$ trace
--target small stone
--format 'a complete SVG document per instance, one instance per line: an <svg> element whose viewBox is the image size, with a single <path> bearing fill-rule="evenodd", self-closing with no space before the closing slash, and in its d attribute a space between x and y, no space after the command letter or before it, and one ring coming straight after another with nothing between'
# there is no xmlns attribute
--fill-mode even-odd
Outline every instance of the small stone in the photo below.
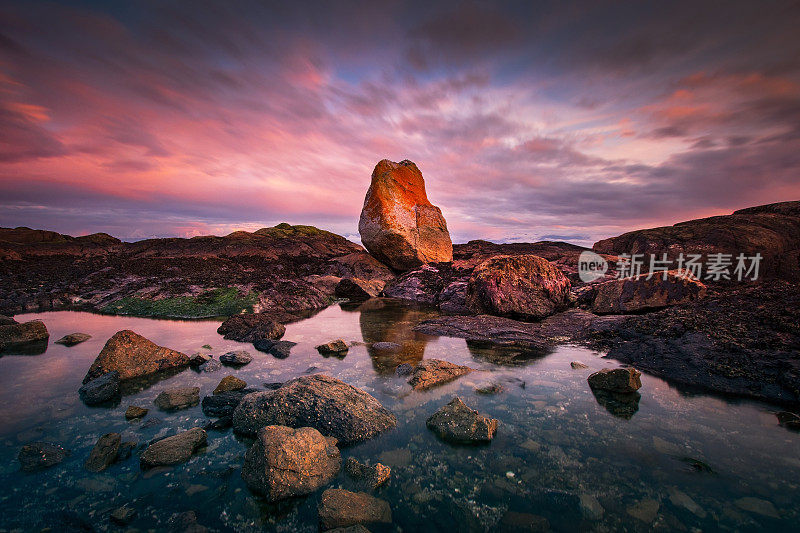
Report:
<svg viewBox="0 0 800 533"><path fill-rule="evenodd" d="M246 388L247 385L246 382L232 375L228 375L222 379L213 392L214 396L223 392L240 390Z"/></svg>
<svg viewBox="0 0 800 533"><path fill-rule="evenodd" d="M734 503L739 508L752 513L778 519L780 515L772 503L763 499L752 497L744 497L736 500Z"/></svg>
<svg viewBox="0 0 800 533"><path fill-rule="evenodd" d="M414 367L408 363L402 363L396 367L395 372L396 376L405 376L409 375L414 371Z"/></svg>
<svg viewBox="0 0 800 533"><path fill-rule="evenodd" d="M346 343L341 339L337 339L315 347L321 355L326 356L332 355L337 356L342 356L346 355L348 351L348 347Z"/></svg>
<svg viewBox="0 0 800 533"><path fill-rule="evenodd" d="M597 389L620 393L630 393L635 392L642 386L640 378L641 372L633 368L623 368L611 369L606 368L593 373L588 378L588 383L593 389Z"/></svg>
<svg viewBox="0 0 800 533"><path fill-rule="evenodd" d="M550 530L549 521L544 517L528 513L524 513L508 511L499 522L497 530L501 533L535 533L546 532Z"/></svg>
<svg viewBox="0 0 800 533"><path fill-rule="evenodd" d="M421 362L414 368L412 376L408 383L416 390L425 390L454 380L474 370L470 367L459 365L445 361L434 359L426 359Z"/></svg>
<svg viewBox="0 0 800 533"><path fill-rule="evenodd" d="M207 439L206 431L200 428L193 428L189 430L170 437L159 440L153 443L144 451L140 457L140 464L143 469L159 466L168 466L178 464L186 461L200 448L206 445Z"/></svg>
<svg viewBox="0 0 800 533"><path fill-rule="evenodd" d="M254 342L253 344L256 349L263 352L268 353L279 359L284 359L289 357L291 350L298 343L282 340L261 339Z"/></svg>
<svg viewBox="0 0 800 533"><path fill-rule="evenodd" d="M707 514L705 510L701 507L689 496L685 493L674 487L669 490L670 502L677 507L682 507L688 510L700 518L705 518Z"/></svg>
<svg viewBox="0 0 800 533"><path fill-rule="evenodd" d="M204 373L208 373L215 372L222 369L222 364L215 359L211 359L197 367L197 370Z"/></svg>
<svg viewBox="0 0 800 533"><path fill-rule="evenodd" d="M173 514L168 521L168 529L169 533L207 533L208 529L204 526L198 523L196 513L193 511L187 511L185 512Z"/></svg>
<svg viewBox="0 0 800 533"><path fill-rule="evenodd" d="M482 395L493 395L501 393L505 390L503 386L499 384L493 384L482 387L474 389L476 393Z"/></svg>
<svg viewBox="0 0 800 533"><path fill-rule="evenodd" d="M395 352L400 351L402 347L400 344L392 342L374 342L371 347L375 350L385 352Z"/></svg>
<svg viewBox="0 0 800 533"><path fill-rule="evenodd" d="M55 343L70 347L86 341L91 338L91 335L83 333L76 332L64 336L56 341Z"/></svg>
<svg viewBox="0 0 800 533"><path fill-rule="evenodd" d="M123 526L128 524L136 518L137 514L136 510L124 504L123 506L113 510L110 515L111 521L119 525Z"/></svg>
<svg viewBox="0 0 800 533"><path fill-rule="evenodd" d="M645 499L632 506L628 507L627 512L630 516L649 524L655 521L660 505L657 501L650 499Z"/></svg>
<svg viewBox="0 0 800 533"><path fill-rule="evenodd" d="M388 502L360 492L356 493L341 489L328 489L323 492L318 508L320 528L326 530L335 528L353 526L359 524L381 523L388 524L392 523L391 509Z"/></svg>
<svg viewBox="0 0 800 533"><path fill-rule="evenodd" d="M191 366L198 367L209 361L210 361L214 358L211 355L198 352L191 356L189 363Z"/></svg>
<svg viewBox="0 0 800 533"><path fill-rule="evenodd" d="M169 411L174 410L178 410L194 406L198 404L200 400L199 395L199 387L181 387L162 391L156 398L154 402L156 406L163 410Z"/></svg>
<svg viewBox="0 0 800 533"><path fill-rule="evenodd" d="M350 477L360 482L366 487L373 490L387 482L391 474L391 469L387 466L380 463L373 465L366 465L359 462L352 457L345 462L345 471Z"/></svg>
<svg viewBox="0 0 800 533"><path fill-rule="evenodd" d="M18 459L24 472L33 472L54 466L60 463L70 452L59 445L45 442L34 442L23 446L18 455Z"/></svg>
<svg viewBox="0 0 800 533"><path fill-rule="evenodd" d="M116 461L121 442L121 435L118 433L109 433L100 437L91 452L84 466L88 470L95 473L103 471Z"/></svg>
<svg viewBox="0 0 800 533"><path fill-rule="evenodd" d="M468 443L487 442L492 440L496 432L498 421L482 416L476 411L466 406L460 398L456 397L452 401L435 412L427 421L427 427L436 433L444 440L457 443Z"/></svg>
<svg viewBox="0 0 800 533"><path fill-rule="evenodd" d="M578 361L574 361L570 363L572 369L589 369L588 365Z"/></svg>
<svg viewBox="0 0 800 533"><path fill-rule="evenodd" d="M223 363L229 365L237 365L239 366L248 364L252 361L252 357L249 352L243 350L228 352L220 356L219 360Z"/></svg>
<svg viewBox="0 0 800 533"><path fill-rule="evenodd" d="M84 384L79 390L79 396L86 405L99 405L116 401L120 398L120 381L118 372L114 371L105 374Z"/></svg>
<svg viewBox="0 0 800 533"><path fill-rule="evenodd" d="M523 442L520 446L525 449L532 452L538 452L541 448L541 444L531 439L527 439L527 440Z"/></svg>
<svg viewBox="0 0 800 533"><path fill-rule="evenodd" d="M141 418L145 416L149 411L148 409L137 406L132 405L127 408L125 414L125 418L129 420Z"/></svg>

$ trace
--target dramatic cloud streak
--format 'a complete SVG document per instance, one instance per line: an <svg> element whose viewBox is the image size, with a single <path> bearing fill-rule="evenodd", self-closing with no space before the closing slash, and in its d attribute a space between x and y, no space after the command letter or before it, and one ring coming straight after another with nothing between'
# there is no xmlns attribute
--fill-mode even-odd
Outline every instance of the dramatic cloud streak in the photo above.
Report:
<svg viewBox="0 0 800 533"><path fill-rule="evenodd" d="M288 222L312 224L353 236L373 165L382 158L415 160L427 178L430 199L442 207L456 241L478 238L506 240L568 239L581 244L637 227L726 212L749 205L800 198L800 40L796 35L800 14L797 2L686 4L547 2L514 4L377 2L288 5L157 2L116 6L22 2L0 8L0 226L27 225L75 234L102 231L129 238L226 232Z"/></svg>

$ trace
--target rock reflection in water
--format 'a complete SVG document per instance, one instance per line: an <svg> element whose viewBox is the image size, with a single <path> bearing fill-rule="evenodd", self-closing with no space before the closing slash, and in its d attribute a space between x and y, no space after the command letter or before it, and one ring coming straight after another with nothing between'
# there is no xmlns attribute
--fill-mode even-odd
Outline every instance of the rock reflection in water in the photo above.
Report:
<svg viewBox="0 0 800 533"><path fill-rule="evenodd" d="M414 331L413 327L421 321L437 316L437 311L430 309L403 306L400 302L384 299L371 299L357 307L361 332L374 368L380 374L392 374L397 366L404 363L415 365L423 359L426 346L431 337ZM374 343L394 343L397 347L374 347Z"/></svg>
<svg viewBox="0 0 800 533"><path fill-rule="evenodd" d="M10 346L4 349L0 348L0 357L12 355L39 355L44 353L47 349L49 340L44 340Z"/></svg>
<svg viewBox="0 0 800 533"><path fill-rule="evenodd" d="M629 421L639 410L639 402L642 396L638 392L630 393L621 393L597 389L591 389L597 403L604 407L608 412L615 416Z"/></svg>
<svg viewBox="0 0 800 533"><path fill-rule="evenodd" d="M533 345L516 341L502 342L496 342L480 340L467 340L466 343L470 353L474 359L498 365L507 366L521 366L529 364L550 354L554 350L547 348L543 348L537 345Z"/></svg>

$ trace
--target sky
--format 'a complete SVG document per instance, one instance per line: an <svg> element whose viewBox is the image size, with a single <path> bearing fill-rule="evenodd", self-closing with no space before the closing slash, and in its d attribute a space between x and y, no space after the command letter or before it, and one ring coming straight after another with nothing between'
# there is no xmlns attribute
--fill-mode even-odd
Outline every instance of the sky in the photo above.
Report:
<svg viewBox="0 0 800 533"><path fill-rule="evenodd" d="M767 203L800 199L800 5L796 1L586 2L412 2L386 1L354 2L51 2L0 1L0 227L26 226L76 235L102 231L126 239L230 233L281 223L311 224L358 240L357 223L373 167L381 159L414 161L424 174L429 199L442 210L455 243L479 238L502 242L561 240L584 244L639 228L663 225Z"/></svg>

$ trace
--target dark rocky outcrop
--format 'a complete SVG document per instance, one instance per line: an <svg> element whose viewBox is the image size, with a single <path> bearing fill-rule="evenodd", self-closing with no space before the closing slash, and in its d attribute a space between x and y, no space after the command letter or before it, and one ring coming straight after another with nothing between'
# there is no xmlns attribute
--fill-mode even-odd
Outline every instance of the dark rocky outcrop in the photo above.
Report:
<svg viewBox="0 0 800 533"><path fill-rule="evenodd" d="M35 320L22 323L13 323L5 325L0 325L0 352L14 349L23 348L29 345L40 344L45 344L49 338L49 333L44 323L39 320Z"/></svg>
<svg viewBox="0 0 800 533"><path fill-rule="evenodd" d="M83 381L85 383L106 373L115 371L119 373L120 381L148 375L164 370L183 367L189 365L189 357L185 354L160 346L130 330L122 330L113 335L106 343L104 347L89 369Z"/></svg>
<svg viewBox="0 0 800 533"><path fill-rule="evenodd" d="M66 335L59 339L54 342L57 344L61 344L70 347L86 341L90 339L92 335L77 332Z"/></svg>
<svg viewBox="0 0 800 533"><path fill-rule="evenodd" d="M691 302L705 297L707 292L706 286L697 280L687 277L676 271L665 272L651 275L644 274L634 277L603 282L593 285L593 291L591 309L598 314L614 314L646 311Z"/></svg>
<svg viewBox="0 0 800 533"><path fill-rule="evenodd" d="M234 410L234 430L244 435L256 435L260 429L269 425L283 425L291 427L313 427L326 435L336 437L341 444L350 444L366 440L396 425L396 417L368 393L322 373L293 379L276 390L248 394Z"/></svg>
<svg viewBox="0 0 800 533"><path fill-rule="evenodd" d="M61 445L45 442L34 442L23 446L18 454L18 458L23 472L33 472L51 467L60 463L69 455L70 451L65 449Z"/></svg>
<svg viewBox="0 0 800 533"><path fill-rule="evenodd" d="M800 200L766 205L739 210L730 215L718 216L684 222L670 226L634 231L595 243L593 247L596 252L607 254L655 254L659 259L664 252L673 261L681 254L700 254L704 260L711 254L724 253L736 256L741 253L750 256L760 253L763 258L759 271L762 275L800 281Z"/></svg>
<svg viewBox="0 0 800 533"><path fill-rule="evenodd" d="M391 508L388 502L360 492L352 492L342 489L327 489L322 495L318 508L320 529L324 531L332 529L364 524L379 523L388 524L392 522Z"/></svg>
<svg viewBox="0 0 800 533"><path fill-rule="evenodd" d="M79 390L79 395L82 401L88 405L99 405L117 401L121 395L119 372L113 371L100 376L85 383Z"/></svg>
<svg viewBox="0 0 800 533"><path fill-rule="evenodd" d="M259 493L272 502L288 498L310 494L331 481L341 469L341 456L334 437L324 437L318 430L308 427L295 429L284 426L268 426L258 431L256 441L247 451L242 469L242 477L250 490Z"/></svg>
<svg viewBox="0 0 800 533"><path fill-rule="evenodd" d="M548 261L535 255L520 255L516 256L497 256L482 263L475 268L469 281L466 294L466 306L479 314L488 314L526 320L538 320L567 308L571 283L564 274Z"/></svg>
<svg viewBox="0 0 800 533"><path fill-rule="evenodd" d="M456 397L429 417L426 423L427 427L433 431L444 440L456 443L478 443L491 441L495 434L498 423L497 419L492 419L482 416L476 411L468 407L460 398Z"/></svg>
<svg viewBox="0 0 800 533"><path fill-rule="evenodd" d="M446 223L439 208L431 204L427 198L423 176L414 163L407 160L396 163L382 159L373 170L370 187L367 192L359 223L359 231L363 245L377 259L395 269L403 271L431 262L448 262L452 260L453 249Z"/></svg>
<svg viewBox="0 0 800 533"><path fill-rule="evenodd" d="M159 466L169 466L185 462L199 449L206 445L207 437L206 431L200 428L193 428L176 435L164 438L153 443L144 451L140 457L140 464L143 469Z"/></svg>
<svg viewBox="0 0 800 533"><path fill-rule="evenodd" d="M473 371L473 369L469 367L435 359L427 359L422 361L413 369L409 383L414 390L424 390L453 381L457 378Z"/></svg>

